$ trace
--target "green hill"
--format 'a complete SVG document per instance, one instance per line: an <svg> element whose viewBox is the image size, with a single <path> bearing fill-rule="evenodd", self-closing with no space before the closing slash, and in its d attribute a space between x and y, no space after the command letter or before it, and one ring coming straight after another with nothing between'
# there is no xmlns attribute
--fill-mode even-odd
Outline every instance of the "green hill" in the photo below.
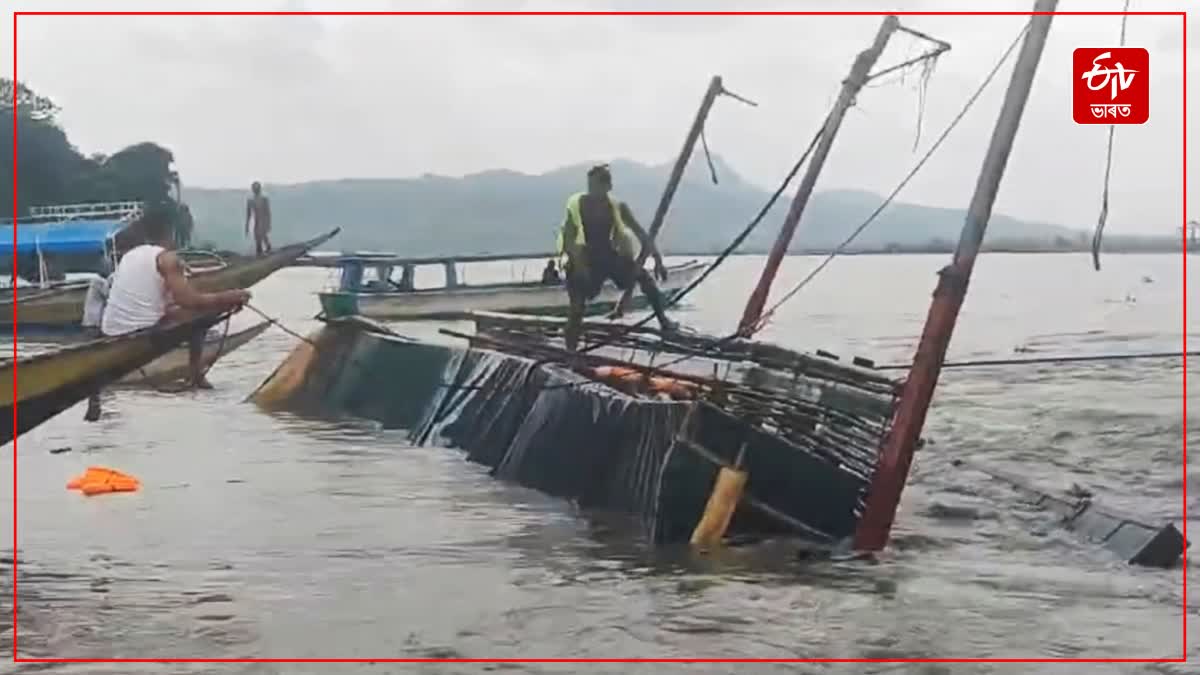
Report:
<svg viewBox="0 0 1200 675"><path fill-rule="evenodd" d="M588 162L534 176L500 169L457 178L432 175L406 179L348 179L264 186L273 206L275 225L272 240L278 244L300 239L331 225L343 226L336 247L345 250L386 250L412 256L531 252L551 249L567 195L582 188ZM706 164L697 156L678 191L661 238L664 252L705 253L719 251L748 223L770 196L767 192L744 181L722 161L715 159L719 185L712 184ZM956 241L963 222L964 211L896 202L855 243L861 249L913 248ZM819 191L810 203L792 249L828 249L838 244L883 200L881 196L860 190ZM197 222L195 239L238 251L248 246L242 232L247 189L190 189L185 193ZM629 161L612 162L617 195L629 203L644 225L648 225L669 173L669 165L648 166ZM990 242L1015 241L1052 246L1056 238L1078 244L1083 233L1062 226L1022 221L996 214L989 229ZM789 197L780 199L767 219L742 248L748 253L768 248L788 207Z"/></svg>

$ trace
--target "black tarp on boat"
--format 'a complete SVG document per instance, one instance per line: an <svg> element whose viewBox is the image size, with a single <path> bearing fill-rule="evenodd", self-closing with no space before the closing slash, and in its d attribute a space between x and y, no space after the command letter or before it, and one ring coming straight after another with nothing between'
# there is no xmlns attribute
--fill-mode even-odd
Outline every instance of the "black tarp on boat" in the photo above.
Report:
<svg viewBox="0 0 1200 675"><path fill-rule="evenodd" d="M730 535L800 534L825 542L850 535L861 509L874 455L891 407L855 412L868 421L855 436L831 431L830 421L850 413L820 404L821 396L810 395L792 405L806 412L787 431L770 431L709 402L664 400L629 395L558 365L508 353L411 340L379 332L358 321L328 325L305 344L251 397L264 406L325 415L348 414L377 420L386 427L409 429L415 444L447 446L464 450L470 460L488 467L495 476L574 501L584 508L632 513L655 542L686 541L699 521L721 466L731 466L739 455L749 476L743 497L728 531Z"/></svg>

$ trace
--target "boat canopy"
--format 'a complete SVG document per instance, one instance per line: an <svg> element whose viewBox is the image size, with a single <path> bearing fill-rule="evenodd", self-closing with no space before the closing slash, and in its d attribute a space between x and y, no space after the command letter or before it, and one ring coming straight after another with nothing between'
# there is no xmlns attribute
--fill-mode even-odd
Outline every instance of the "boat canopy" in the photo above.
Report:
<svg viewBox="0 0 1200 675"><path fill-rule="evenodd" d="M68 254L106 253L106 244L129 225L128 221L115 219L105 220L78 220L49 223L33 223L0 225L0 256L11 257L15 249L17 254Z"/></svg>

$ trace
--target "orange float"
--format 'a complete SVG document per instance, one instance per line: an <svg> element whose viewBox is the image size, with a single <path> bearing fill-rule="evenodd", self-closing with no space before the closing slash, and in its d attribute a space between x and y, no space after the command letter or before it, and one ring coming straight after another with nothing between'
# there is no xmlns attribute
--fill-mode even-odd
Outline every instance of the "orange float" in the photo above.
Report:
<svg viewBox="0 0 1200 675"><path fill-rule="evenodd" d="M82 494L87 496L115 492L131 492L139 490L141 485L138 479L128 474L105 467L94 466L87 468L84 474L70 480L67 484L67 490L79 490Z"/></svg>
<svg viewBox="0 0 1200 675"><path fill-rule="evenodd" d="M642 384L651 392L668 395L674 398L690 398L694 396L698 387L696 383L660 376L648 376L638 369L618 366L600 366L593 369L595 377L609 382L620 388L626 388Z"/></svg>

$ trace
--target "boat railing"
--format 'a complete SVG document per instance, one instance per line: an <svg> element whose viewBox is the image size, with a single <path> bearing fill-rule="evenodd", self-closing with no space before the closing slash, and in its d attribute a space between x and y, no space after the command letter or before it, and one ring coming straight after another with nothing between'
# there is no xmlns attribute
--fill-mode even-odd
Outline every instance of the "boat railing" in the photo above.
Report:
<svg viewBox="0 0 1200 675"><path fill-rule="evenodd" d="M134 220L144 212L144 203L140 201L120 201L118 202L98 202L31 207L28 216L15 221L19 226L22 222L29 223L100 219ZM13 224L15 219L9 217L0 220L0 224Z"/></svg>

